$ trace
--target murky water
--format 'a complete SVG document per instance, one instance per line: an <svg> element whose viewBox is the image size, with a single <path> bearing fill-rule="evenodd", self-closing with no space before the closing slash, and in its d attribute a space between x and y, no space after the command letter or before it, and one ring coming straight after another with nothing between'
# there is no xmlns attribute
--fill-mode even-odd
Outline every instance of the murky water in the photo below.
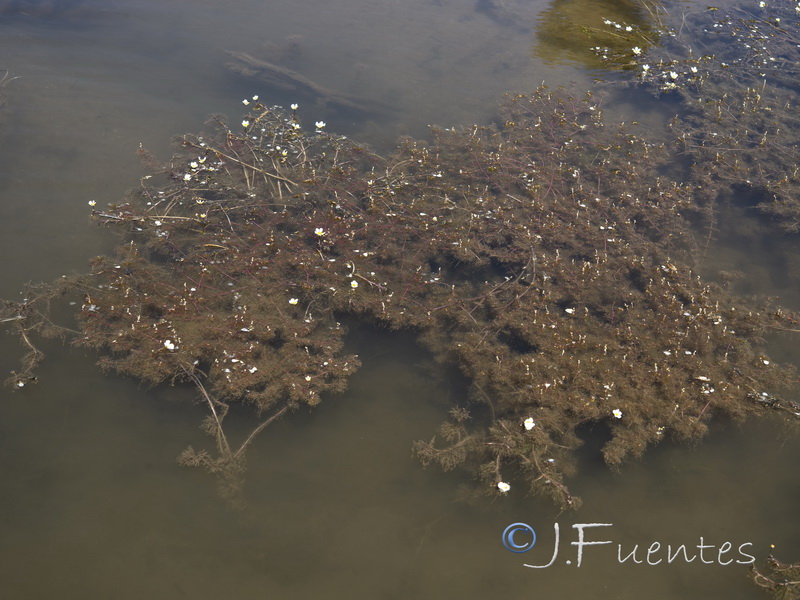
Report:
<svg viewBox="0 0 800 600"><path fill-rule="evenodd" d="M740 544L761 560L774 543L787 561L800 558L796 465L800 442L769 422L720 427L700 448L665 445L617 474L607 471L588 447L581 476L571 484L586 503L580 513L558 514L548 501L512 494L485 507L453 503L462 475L422 469L410 454L411 441L430 437L447 410L446 392L428 380L413 347L369 334L356 342L366 363L346 394L272 425L251 449L244 511L231 511L204 472L179 468L174 459L185 446L209 444L197 427L204 414L187 388L148 389L98 372L91 356L52 345L38 385L0 399L0 596L7 598L446 598L527 597L682 598L691 597L762 598L741 565L719 566L720 560L737 559ZM488 120L505 90L530 90L540 82L589 84L590 74L574 63L559 64L557 48L544 48L536 37L537 17L546 3L506 2L513 16L485 10L488 3L450 0L295 2L232 1L78 1L58 3L0 2L0 66L20 78L8 84L6 107L0 117L0 297L15 297L24 283L84 269L88 258L114 247L111 234L87 225L88 201L117 201L142 173L134 153L141 143L166 160L172 135L197 130L210 112L238 117L242 98L256 93L277 103L300 102L304 121L327 120L329 128L386 148L401 134L424 135L428 122L448 126ZM389 108L380 116L338 113L315 101L276 93L228 72L226 50L245 51L290 68L331 90L351 93ZM780 268L766 247L746 253L723 252L708 262L746 272L743 291L773 289L795 307L800 303L774 274ZM703 536L706 560L653 565L617 562L617 543L627 556L638 543L640 561L653 541L695 548ZM512 521L531 522L542 540L533 553L517 556L503 549L499 534ZM585 548L581 569L576 568L574 523L610 523L611 527L587 530L587 540L611 540L613 544ZM0 371L11 371L21 348L11 337L0 337ZM522 563L547 564L554 548L554 522L560 523L561 547L557 562L548 569L526 569ZM800 363L796 345L783 342L781 354ZM727 541L734 549L720 559L717 549Z"/></svg>

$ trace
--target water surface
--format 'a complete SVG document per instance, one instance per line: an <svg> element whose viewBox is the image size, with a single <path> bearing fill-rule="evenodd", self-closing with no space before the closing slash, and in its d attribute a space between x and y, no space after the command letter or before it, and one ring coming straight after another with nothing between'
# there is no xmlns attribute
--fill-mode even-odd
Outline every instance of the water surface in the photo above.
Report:
<svg viewBox="0 0 800 600"><path fill-rule="evenodd" d="M796 501L799 491L795 468L800 443L771 422L721 427L702 445L691 449L664 444L642 461L613 474L599 463L595 447L586 450L582 475L570 484L585 500L581 512L559 514L548 501L516 492L485 505L453 502L467 475L422 469L410 454L411 441L430 437L446 414L452 392L430 381L416 349L382 335L365 335L354 342L366 363L345 394L272 425L251 449L244 510L234 511L219 497L213 479L201 471L178 468L175 458L186 445L209 445L197 427L204 414L189 388L147 388L97 371L91 355L50 345L38 385L17 394L2 391L0 429L0 595L10 598L369 598L604 597L609 598L764 597L746 579L746 567L693 564L618 565L614 547L590 548L580 569L561 560L550 569L526 570L524 560L545 562L555 520L566 533L575 522L614 523L611 539L630 549L637 544L750 542L760 560L774 543L787 561L800 558ZM511 2L513 22L470 1L213 2L53 2L54 13L35 3L5 3L0 16L0 66L20 78L7 85L7 104L0 118L0 297L15 298L25 282L85 269L87 258L113 249L114 236L87 223L88 201L117 202L143 173L134 153L141 143L166 161L172 135L200 129L208 113L224 113L238 119L242 98L255 94L283 105L297 100L233 75L225 67L227 49L259 53L333 90L357 94L393 108L382 117L338 113L323 105L301 102L303 121L327 120L329 128L387 149L400 134L425 135L429 123L452 126L489 121L504 90L529 91L540 83L588 85L593 74L578 63L553 60L559 52L537 52L536 22L544 3ZM722 248L708 262L745 271L743 291L772 289L797 303L774 275L780 264L767 247L745 254ZM524 559L503 549L499 533L512 521L530 521L542 535L542 546ZM0 370L12 370L21 348L12 337L0 337ZM247 415L240 414L231 435L246 435ZM781 346L786 359L799 362L795 343Z"/></svg>

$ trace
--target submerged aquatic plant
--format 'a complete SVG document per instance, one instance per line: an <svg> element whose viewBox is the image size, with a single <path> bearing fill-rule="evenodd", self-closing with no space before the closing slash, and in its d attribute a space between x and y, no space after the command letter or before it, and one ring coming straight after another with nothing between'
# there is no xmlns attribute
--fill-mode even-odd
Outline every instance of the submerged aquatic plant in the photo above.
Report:
<svg viewBox="0 0 800 600"><path fill-rule="evenodd" d="M800 563L788 564L782 562L770 555L767 560L764 568L751 567L751 574L754 582L759 586L768 590L776 600L797 600L800 596Z"/></svg>
<svg viewBox="0 0 800 600"><path fill-rule="evenodd" d="M669 157L666 149L621 126L605 125L598 100L542 88L531 94L507 96L498 126L434 130L432 142L406 140L386 159L343 137L303 128L297 114L253 100L241 124L233 127L215 116L209 134L180 137L180 153L164 168L142 150L142 158L156 169L121 203L92 208L93 219L120 231L123 239L115 255L92 259L91 273L31 291L25 302L7 302L2 316L31 348L25 368L9 381L25 385L40 357L29 334L70 334L76 344L99 350L101 366L153 384L180 381L194 383L210 413L202 427L215 438L216 453L186 449L180 462L217 472L230 492L239 486L246 448L260 431L289 411L317 405L325 394L343 391L360 358L344 353L345 318L415 333L441 366L457 367L469 382L469 396L459 399L435 438L413 445L422 462L472 469L484 494L506 493L522 485L571 507L577 505L564 480L573 470L580 426L601 422L611 432L602 454L614 466L669 435L688 440L702 435L714 414L742 417L770 407L800 412L776 392L794 382L792 372L767 358L762 337L771 329L793 329L793 314L765 304L757 308L700 279L692 267L698 244L686 218L708 210L694 196L694 188L661 176ZM223 427L230 402L249 402L262 417L251 435L236 449L226 438ZM81 296L76 332L53 326L47 303L62 294Z"/></svg>
<svg viewBox="0 0 800 600"><path fill-rule="evenodd" d="M710 7L670 15L662 12L664 28L659 45L633 55L627 65L639 74L625 83L642 86L657 94L666 94L679 103L680 111L672 124L676 152L691 169L686 179L707 204L737 202L771 217L783 233L800 233L800 119L797 98L800 91L800 37L799 33L800 5L796 0L776 0L767 2L752 1L725 9Z"/></svg>
<svg viewBox="0 0 800 600"><path fill-rule="evenodd" d="M257 96L242 101L248 112L233 125L213 116L207 133L179 137L179 153L164 166L142 149L141 157L153 170L124 200L102 207L91 200L93 220L119 230L122 240L114 255L93 258L90 273L31 288L23 301L5 303L0 319L18 334L28 352L7 382L18 389L35 380L34 370L43 357L33 335L61 336L99 352L101 366L152 384L187 382L195 386L209 414L202 427L214 438L215 451L186 449L179 460L217 473L229 494L239 489L247 448L256 435L281 416L344 390L361 359L343 349L347 321L414 333L443 373L455 367L468 382L468 394L450 407L450 417L430 439L413 444L422 463L471 470L485 495L507 494L525 488L550 495L563 506L578 506L565 480L575 470L580 428L596 424L610 433L601 453L615 467L668 436L689 441L703 435L714 415L741 418L773 408L796 418L800 406L779 394L796 383L793 371L767 356L765 335L777 331L797 333L800 317L768 300L745 300L698 275L698 262L709 248L718 207L743 187L788 231L797 230L797 126L790 80L752 56L689 53L665 31L636 43L627 58L632 84L677 96L685 110L672 124L673 142L654 141L630 126L606 124L600 99L542 87L529 94L507 95L495 125L433 130L430 141L403 140L391 156L381 157L351 140L327 132L323 121L304 129L295 104L288 111L262 103ZM715 11L685 16L764 43L764 53L791 70L793 31L764 18L719 21ZM237 447L225 436L224 423L231 402L249 403L260 417L251 434ZM49 305L65 295L80 305L75 328L56 324ZM629 26L606 19L615 32ZM730 78L733 63L743 86ZM676 148L684 171L674 168Z"/></svg>

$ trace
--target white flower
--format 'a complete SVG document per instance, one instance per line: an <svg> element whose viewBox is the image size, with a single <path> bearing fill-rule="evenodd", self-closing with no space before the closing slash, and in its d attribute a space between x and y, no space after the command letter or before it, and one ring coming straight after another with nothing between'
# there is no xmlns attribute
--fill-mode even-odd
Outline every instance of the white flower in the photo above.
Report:
<svg viewBox="0 0 800 600"><path fill-rule="evenodd" d="M574 308L567 308L566 307L565 312L569 314L574 314L575 310Z"/></svg>
<svg viewBox="0 0 800 600"><path fill-rule="evenodd" d="M298 108L298 104L296 103L294 103L290 105L290 108L294 111L296 111Z"/></svg>
<svg viewBox="0 0 800 600"><path fill-rule="evenodd" d="M669 74L670 78L673 79L673 80L678 78L678 73L673 71L672 70Z"/></svg>
<svg viewBox="0 0 800 600"><path fill-rule="evenodd" d="M242 102L244 105L249 105L249 103L250 103L248 99L243 99Z"/></svg>
<svg viewBox="0 0 800 600"><path fill-rule="evenodd" d="M246 119L245 118L242 122L242 126L245 128L246 128L250 125L250 121Z"/></svg>
<svg viewBox="0 0 800 600"><path fill-rule="evenodd" d="M190 173L186 173L184 176L184 180L186 181L190 181L192 179L192 175Z"/></svg>
<svg viewBox="0 0 800 600"><path fill-rule="evenodd" d="M642 65L642 69L645 73L646 72L650 69L650 65L648 64L644 64Z"/></svg>
<svg viewBox="0 0 800 600"><path fill-rule="evenodd" d="M176 348L175 344L170 340L168 339L164 341L164 347L171 352L175 350Z"/></svg>
<svg viewBox="0 0 800 600"><path fill-rule="evenodd" d="M88 205L92 207L96 206L96 201L94 200L90 200L88 203Z"/></svg>
<svg viewBox="0 0 800 600"><path fill-rule="evenodd" d="M359 285L357 281L355 280L351 280L350 285L352 289L356 289L358 286Z"/></svg>
<svg viewBox="0 0 800 600"><path fill-rule="evenodd" d="M304 378L306 382L310 382L311 380L312 379L310 375L306 375L305 378Z"/></svg>
<svg viewBox="0 0 800 600"><path fill-rule="evenodd" d="M325 235L325 232L323 228L319 228L319 227L315 229L314 233L318 236L320 236L320 237Z"/></svg>
<svg viewBox="0 0 800 600"><path fill-rule="evenodd" d="M507 493L510 489L510 485L505 482L501 481L497 483L497 487L499 491L503 493Z"/></svg>
<svg viewBox="0 0 800 600"><path fill-rule="evenodd" d="M323 121L317 121L316 123L315 121L315 126L317 129L321 129L325 127L326 125L327 124Z"/></svg>
<svg viewBox="0 0 800 600"><path fill-rule="evenodd" d="M612 412L613 416L618 419L621 419L623 415L622 411L619 409L614 409Z"/></svg>
<svg viewBox="0 0 800 600"><path fill-rule="evenodd" d="M16 383L17 387L21 388L25 386L25 383L21 381L19 381Z"/></svg>
<svg viewBox="0 0 800 600"><path fill-rule="evenodd" d="M198 164L196 161L192 161L189 166L193 169L197 169L199 165Z"/></svg>
<svg viewBox="0 0 800 600"><path fill-rule="evenodd" d="M290 298L288 302L290 303L288 304L294 305L298 304L299 300L296 298Z"/></svg>
<svg viewBox="0 0 800 600"><path fill-rule="evenodd" d="M640 55L641 53L641 48L637 46L636 46L632 48L632 51L634 55Z"/></svg>
<svg viewBox="0 0 800 600"><path fill-rule="evenodd" d="M532 417L528 417L524 422L524 426L526 430L530 431L531 430L535 427L535 423L533 418Z"/></svg>
<svg viewBox="0 0 800 600"><path fill-rule="evenodd" d="M689 68L692 73L696 73L698 72L698 68L696 66L693 66Z"/></svg>
<svg viewBox="0 0 800 600"><path fill-rule="evenodd" d="M259 96L258 95L254 95L252 98L253 101L257 101L259 98Z"/></svg>

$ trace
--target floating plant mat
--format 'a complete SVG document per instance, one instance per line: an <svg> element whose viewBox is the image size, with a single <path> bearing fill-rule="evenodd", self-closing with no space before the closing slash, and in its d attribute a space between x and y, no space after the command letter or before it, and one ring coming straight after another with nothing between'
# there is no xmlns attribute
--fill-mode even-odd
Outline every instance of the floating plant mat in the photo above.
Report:
<svg viewBox="0 0 800 600"><path fill-rule="evenodd" d="M708 210L694 201L694 188L657 175L670 158L664 149L620 127L604 125L597 100L541 89L530 95L509 96L502 108L502 126L436 131L432 143L408 141L387 159L349 140L302 126L297 113L251 101L248 116L234 126L213 118L210 133L181 137L182 154L148 178L123 203L93 210L95 220L121 229L124 239L115 256L94 258L91 273L32 290L27 301L7 304L4 316L31 349L24 369L9 380L17 387L27 385L39 356L31 332L73 334L75 343L101 350L101 366L152 383L188 381L197 386L210 413L203 427L216 439L215 451L187 449L181 460L232 477L243 469L244 450L256 434L276 418L299 407L316 405L324 394L342 391L360 359L343 353L344 318L415 333L442 366L455 366L470 380L470 397L460 399L434 439L414 444L421 461L449 469L462 464L477 472L480 491L503 494L511 480L572 506L576 503L563 480L572 470L577 428L591 422L607 422L611 436L602 453L613 466L669 435L689 439L702 435L713 415L744 416L771 407L799 413L800 408L777 394L794 381L792 372L767 358L761 336L775 329L792 329L796 321L789 311L747 304L692 273L697 244L685 216L698 217ZM263 419L240 447L231 446L222 427L229 402L253 403ZM46 311L53 297L81 293L77 333L53 325Z"/></svg>
<svg viewBox="0 0 800 600"><path fill-rule="evenodd" d="M617 465L668 436L689 440L702 436L715 415L739 418L773 409L794 417L800 408L781 393L795 384L794 372L768 357L763 337L772 332L798 333L798 316L765 300L746 300L697 275L697 263L712 239L715 212L736 184L775 194L793 182L797 147L775 135L730 138L744 147L716 146L718 119L737 117L739 125L768 108L772 120L791 119L781 86L737 86L673 124L674 136L692 164L685 180L665 175L675 171L672 147L648 139L634 128L604 123L600 98L544 88L504 99L497 125L434 130L431 142L407 140L386 158L355 142L302 123L297 108L286 110L250 98L241 124L213 117L206 133L181 136L179 153L165 166L141 152L154 171L123 201L93 209L94 220L120 230L122 241L115 255L94 258L90 273L31 289L23 302L7 302L0 318L17 332L30 353L9 384L24 389L41 357L33 334L61 335L100 352L102 367L154 384L183 381L196 386L209 414L203 425L215 442L212 450L187 448L180 461L219 473L228 493L236 492L250 441L277 418L344 389L360 358L345 352L346 321L411 332L430 351L441 371L456 367L469 383L469 396L455 400L449 421L413 446L422 463L473 471L478 494L499 495L525 489L548 494L565 506L578 506L564 480L574 469L579 429L589 424L607 425L610 438L601 451L609 465ZM633 79L690 101L692 92L729 82L725 69L707 70L696 80L695 65L661 61L659 74L642 58ZM231 402L251 403L260 415L250 436L236 446L225 435L223 423ZM50 304L63 296L79 305L77 330L58 326L51 317ZM739 157L763 155L770 165Z"/></svg>
<svg viewBox="0 0 800 600"><path fill-rule="evenodd" d="M660 11L664 27L658 39L640 27L605 19L608 30L627 37L629 44L623 51L618 47L599 46L594 49L609 66L627 72L623 85L641 87L676 102L681 110L671 124L675 154L690 168L686 178L694 183L698 201L708 206L724 204L733 200L772 218L780 232L796 234L800 229L800 173L798 154L800 143L800 111L796 102L800 91L800 37L798 31L800 2L779 0L775 2L756 2L724 8L712 7L673 15Z"/></svg>

